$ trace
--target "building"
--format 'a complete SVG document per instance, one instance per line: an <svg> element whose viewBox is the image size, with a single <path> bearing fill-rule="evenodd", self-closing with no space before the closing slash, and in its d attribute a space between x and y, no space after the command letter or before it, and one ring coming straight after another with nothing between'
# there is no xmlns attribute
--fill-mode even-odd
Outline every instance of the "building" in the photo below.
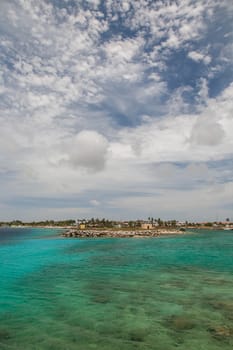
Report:
<svg viewBox="0 0 233 350"><path fill-rule="evenodd" d="M153 224L151 223L147 223L143 222L142 224L141 222L141 228L143 229L147 229L148 230L153 229Z"/></svg>

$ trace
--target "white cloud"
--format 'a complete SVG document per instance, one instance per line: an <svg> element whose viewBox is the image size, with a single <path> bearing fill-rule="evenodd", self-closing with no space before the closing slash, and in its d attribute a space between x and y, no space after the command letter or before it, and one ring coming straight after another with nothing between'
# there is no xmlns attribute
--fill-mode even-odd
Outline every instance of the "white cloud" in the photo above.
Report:
<svg viewBox="0 0 233 350"><path fill-rule="evenodd" d="M203 63L208 64L211 62L211 57L208 55L206 55L196 51L191 51L188 53L188 57L192 59L194 61L198 62L202 61Z"/></svg>
<svg viewBox="0 0 233 350"><path fill-rule="evenodd" d="M139 126L133 129L124 129L119 134L119 141L127 151L130 158L137 157L137 161L143 162L178 161L187 161L191 160L200 161L207 161L211 159L220 159L232 154L233 144L231 137L231 130L233 130L232 109L233 87L229 86L217 99L207 99L206 104L199 113L199 115L173 115L157 120L151 119L151 122ZM112 149L113 155L121 157L121 153L124 154L121 150L119 144L113 144ZM210 146L207 150L205 146ZM130 148L132 153L129 153Z"/></svg>
<svg viewBox="0 0 233 350"><path fill-rule="evenodd" d="M213 146L218 145L222 143L225 135L224 131L222 127L218 122L211 119L210 118L200 117L198 119L193 127L191 132L191 136L190 140L192 144L208 146Z"/></svg>
<svg viewBox="0 0 233 350"><path fill-rule="evenodd" d="M95 199L91 199L93 200L90 200L90 204L93 206L99 206L100 204L101 203L97 200Z"/></svg>
<svg viewBox="0 0 233 350"><path fill-rule="evenodd" d="M107 204L115 211L121 210L123 212L127 212L129 217L134 218L146 217L151 216L156 218L160 217L164 219L172 219L183 218L183 220L209 220L213 221L221 219L224 220L227 213L230 218L232 214L230 209L224 209L219 207L219 203L228 206L232 205L233 182L226 184L216 184L196 189L185 189L181 191L172 189L166 190L162 190L158 193L151 192L146 195L130 196L126 196L114 199Z"/></svg>
<svg viewBox="0 0 233 350"><path fill-rule="evenodd" d="M204 40L208 27L208 21L213 23L215 10L220 7L227 8L227 1L212 0L195 2L190 0L171 2L139 0L106 1L107 14L101 13L99 0L90 0L85 8L78 2L74 2L75 6L68 9L56 7L52 2L31 0L4 1L0 5L1 64L0 86L0 157L2 198L7 198L9 193L19 196L49 196L78 194L99 191L104 194L122 191L148 191L149 187L157 191L168 184L171 172L174 187L181 186L180 179L185 184L192 175L202 181L205 174L215 181L216 177L203 162L228 158L232 156L233 143L232 138L232 112L233 88L230 84L221 94L211 98L209 79L213 76L221 73L223 64L230 62L231 45L220 45L219 66L214 65L210 47L199 47L199 39ZM207 73L195 80L182 82L174 64L175 78L168 77L169 57L175 53L187 53L190 59L206 65ZM88 198L87 203L100 209L105 201ZM174 166L174 162L191 162L190 167L183 171ZM188 198L188 190L186 196L180 195L182 209ZM170 205L174 208L179 192L174 191L175 200ZM164 192L164 209L169 196ZM193 106L187 97L193 96ZM100 198L94 192L91 198ZM128 207L134 203L131 197ZM118 26L119 17L123 26ZM155 206L159 203L151 199ZM124 198L121 202L124 209Z"/></svg>
<svg viewBox="0 0 233 350"><path fill-rule="evenodd" d="M69 152L68 161L72 166L77 167L82 167L94 171L99 171L104 169L105 164L107 155L108 147L108 143L105 137L95 131L83 130L74 137L71 142Z"/></svg>

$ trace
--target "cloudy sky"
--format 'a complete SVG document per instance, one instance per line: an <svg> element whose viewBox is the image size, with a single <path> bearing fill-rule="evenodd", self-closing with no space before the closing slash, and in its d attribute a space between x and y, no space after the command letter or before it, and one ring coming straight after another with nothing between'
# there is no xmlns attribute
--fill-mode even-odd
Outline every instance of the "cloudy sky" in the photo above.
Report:
<svg viewBox="0 0 233 350"><path fill-rule="evenodd" d="M150 216L167 219L218 220L229 217L233 219L233 0L29 0L0 0L0 220L19 219L25 220L101 217L120 219L146 218Z"/></svg>

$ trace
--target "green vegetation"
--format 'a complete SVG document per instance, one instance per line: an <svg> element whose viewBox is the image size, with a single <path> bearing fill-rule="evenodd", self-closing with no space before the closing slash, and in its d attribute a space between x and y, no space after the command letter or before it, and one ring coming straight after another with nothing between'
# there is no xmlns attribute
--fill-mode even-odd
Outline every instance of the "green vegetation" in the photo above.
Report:
<svg viewBox="0 0 233 350"><path fill-rule="evenodd" d="M0 226L4 227L8 226L13 227L68 227L72 226L77 227L82 224L85 225L85 228L92 229L114 229L133 230L140 229L143 223L151 224L152 227L181 229L182 228L208 228L219 229L223 228L227 225L231 227L230 218L223 222L211 222L197 223L185 221L186 222L180 222L176 220L163 220L159 218L148 217L147 221L138 219L136 220L122 221L113 220L102 218L95 218L93 217L89 219L83 219L51 220L45 220L28 222L24 222L20 220L14 220L7 222L0 222Z"/></svg>
<svg viewBox="0 0 233 350"><path fill-rule="evenodd" d="M15 220L8 222L0 222L0 226L15 226L19 227L24 226L36 227L47 226L60 226L64 227L74 225L76 222L76 220L70 219L68 220L63 220L59 221L49 220L41 221L35 222L37 221L29 222L24 222L20 220Z"/></svg>

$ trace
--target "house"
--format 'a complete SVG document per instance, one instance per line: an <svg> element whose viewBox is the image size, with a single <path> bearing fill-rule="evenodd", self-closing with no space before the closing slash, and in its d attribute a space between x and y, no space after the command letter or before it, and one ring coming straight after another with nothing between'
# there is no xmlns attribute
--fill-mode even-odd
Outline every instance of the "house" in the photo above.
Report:
<svg viewBox="0 0 233 350"><path fill-rule="evenodd" d="M120 223L118 223L114 225L114 227L119 229L122 228L122 224Z"/></svg>
<svg viewBox="0 0 233 350"><path fill-rule="evenodd" d="M84 223L80 223L79 225L79 229L82 230L84 230L86 226Z"/></svg>
<svg viewBox="0 0 233 350"><path fill-rule="evenodd" d="M153 229L153 227L152 223L147 223L143 222L142 224L141 222L141 228L143 229L147 229L148 230Z"/></svg>

